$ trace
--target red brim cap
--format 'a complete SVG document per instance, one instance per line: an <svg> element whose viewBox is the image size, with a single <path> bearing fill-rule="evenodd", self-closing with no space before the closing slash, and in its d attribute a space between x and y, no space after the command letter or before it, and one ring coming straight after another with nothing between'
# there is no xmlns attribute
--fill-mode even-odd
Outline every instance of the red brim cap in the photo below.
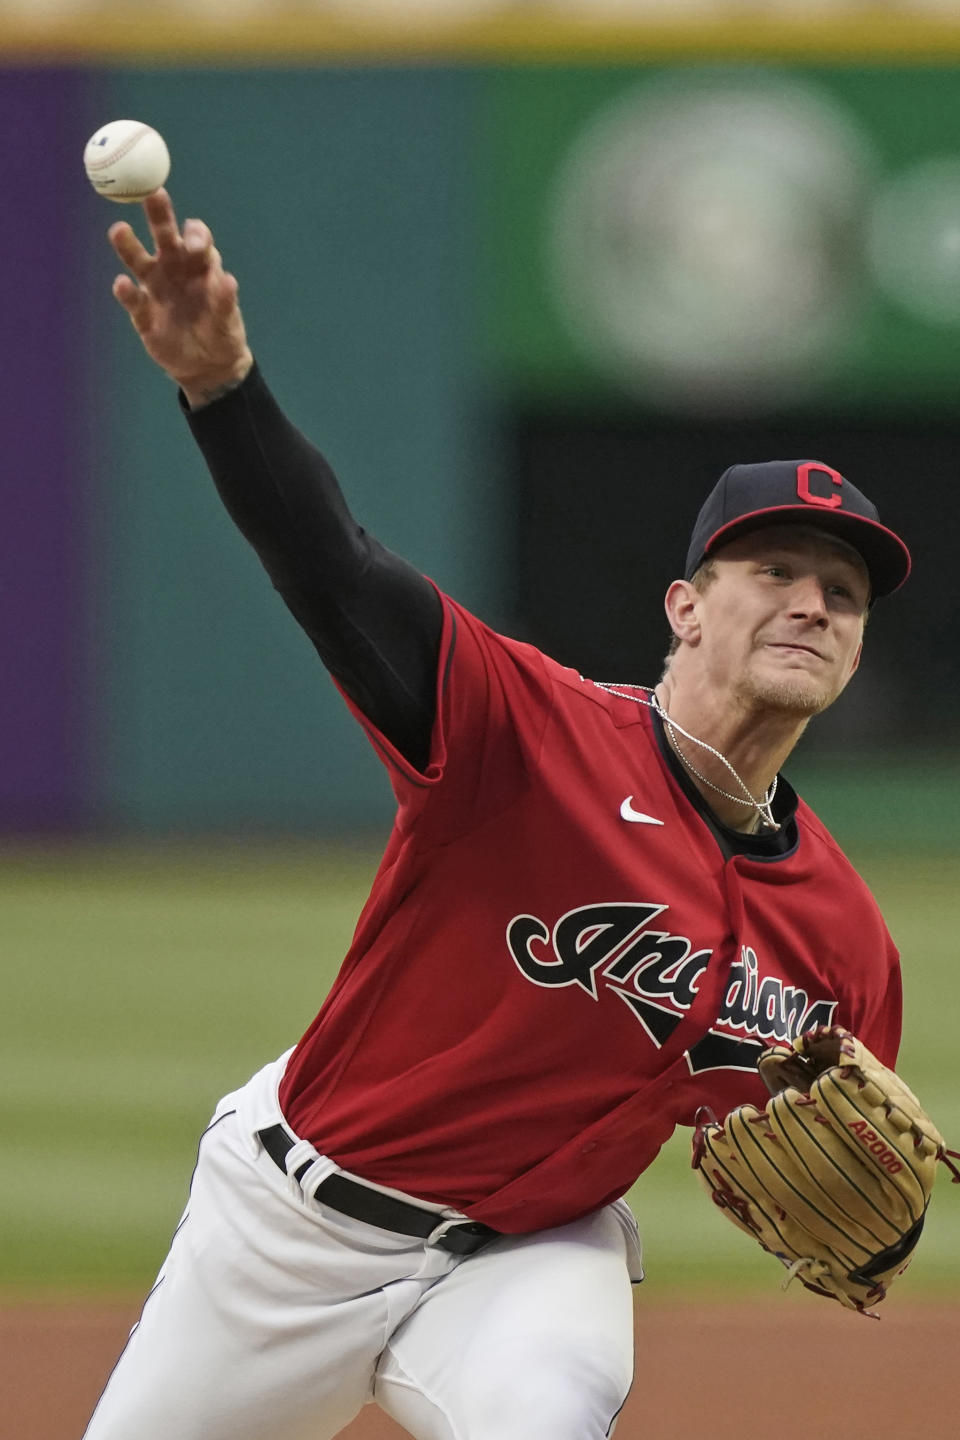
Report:
<svg viewBox="0 0 960 1440"><path fill-rule="evenodd" d="M853 485L831 467L817 461L774 461L732 466L724 473L700 511L688 551L685 578L689 579L706 559L738 536L766 526L788 523L802 523L822 529L845 541L861 555L869 575L873 599L894 592L906 580L912 566L907 545L893 531L880 523L877 508Z"/></svg>

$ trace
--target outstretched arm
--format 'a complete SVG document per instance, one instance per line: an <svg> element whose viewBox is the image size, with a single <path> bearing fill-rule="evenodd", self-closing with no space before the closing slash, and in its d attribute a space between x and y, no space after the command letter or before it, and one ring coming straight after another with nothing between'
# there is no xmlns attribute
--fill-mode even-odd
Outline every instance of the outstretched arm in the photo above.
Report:
<svg viewBox="0 0 960 1440"><path fill-rule="evenodd" d="M418 770L426 765L435 705L436 671L442 618L439 598L428 580L356 525L327 461L281 412L253 361L237 299L237 281L225 269L206 224L187 219L180 231L168 194L161 189L143 203L155 249L149 252L126 222L118 222L108 232L112 245L131 273L115 279L113 293L129 316L148 354L181 388L192 428L227 510L258 553L275 586L331 671L367 716Z"/></svg>

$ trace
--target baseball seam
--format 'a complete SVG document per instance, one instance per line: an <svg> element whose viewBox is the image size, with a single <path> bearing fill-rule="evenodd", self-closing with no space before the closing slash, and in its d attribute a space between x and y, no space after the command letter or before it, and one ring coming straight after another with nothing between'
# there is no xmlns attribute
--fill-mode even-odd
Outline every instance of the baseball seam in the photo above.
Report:
<svg viewBox="0 0 960 1440"><path fill-rule="evenodd" d="M89 162L86 165L88 176L113 164L127 154L145 134L150 133L152 127L143 124L139 129L130 136L115 149L95 161Z"/></svg>

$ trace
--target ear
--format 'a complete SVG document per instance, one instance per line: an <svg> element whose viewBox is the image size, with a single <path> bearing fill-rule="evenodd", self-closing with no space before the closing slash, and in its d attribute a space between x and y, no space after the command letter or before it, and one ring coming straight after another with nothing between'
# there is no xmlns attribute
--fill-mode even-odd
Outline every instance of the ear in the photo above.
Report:
<svg viewBox="0 0 960 1440"><path fill-rule="evenodd" d="M664 606L668 621L674 634L680 641L690 644L696 644L700 637L700 625L698 613L698 603L701 595L690 582L683 580L675 580L669 587L665 595Z"/></svg>

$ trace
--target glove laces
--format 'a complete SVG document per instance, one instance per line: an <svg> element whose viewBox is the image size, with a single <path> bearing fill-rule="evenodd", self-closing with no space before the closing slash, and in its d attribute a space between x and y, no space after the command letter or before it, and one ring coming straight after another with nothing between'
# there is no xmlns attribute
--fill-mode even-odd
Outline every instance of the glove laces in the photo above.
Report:
<svg viewBox="0 0 960 1440"><path fill-rule="evenodd" d="M960 1152L948 1149L944 1146L937 1158L943 1162L951 1172L952 1178L952 1183L960 1183L960 1169L952 1162L955 1160L960 1160Z"/></svg>

